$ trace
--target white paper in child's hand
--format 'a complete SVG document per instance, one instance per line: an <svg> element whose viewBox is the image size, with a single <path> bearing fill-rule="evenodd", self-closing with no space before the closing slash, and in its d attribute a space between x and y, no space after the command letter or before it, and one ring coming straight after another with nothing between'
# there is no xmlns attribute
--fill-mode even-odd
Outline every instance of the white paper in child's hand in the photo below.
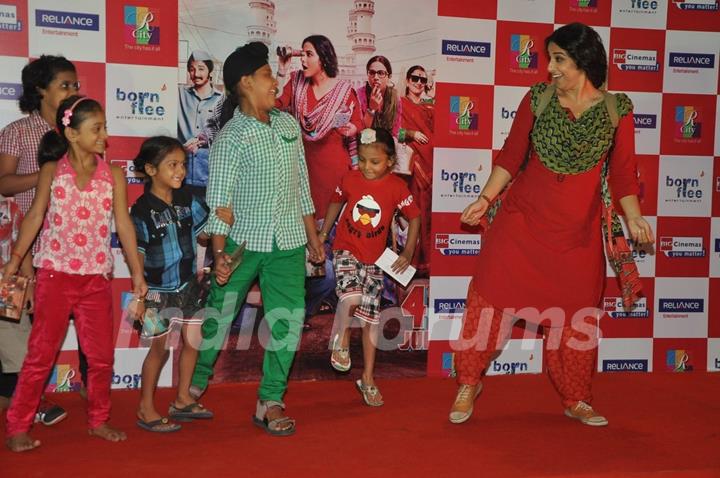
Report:
<svg viewBox="0 0 720 478"><path fill-rule="evenodd" d="M392 265L399 257L397 253L388 248L386 248L382 255L377 260L375 264L394 279L399 282L402 286L406 286L413 277L416 271L416 270L413 266L409 266L403 273L397 273L392 270Z"/></svg>

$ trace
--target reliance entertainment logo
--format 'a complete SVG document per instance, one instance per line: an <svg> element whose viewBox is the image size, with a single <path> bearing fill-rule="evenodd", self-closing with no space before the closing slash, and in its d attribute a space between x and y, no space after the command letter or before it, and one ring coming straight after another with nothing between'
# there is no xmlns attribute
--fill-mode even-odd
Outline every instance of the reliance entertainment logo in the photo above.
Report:
<svg viewBox="0 0 720 478"><path fill-rule="evenodd" d="M617 359L613 360L607 359L609 360L603 360L602 368L603 372L648 372L648 360L644 359Z"/></svg>
<svg viewBox="0 0 720 478"><path fill-rule="evenodd" d="M21 84L15 83L0 83L0 100L17 100L21 95L23 89Z"/></svg>
<svg viewBox="0 0 720 478"><path fill-rule="evenodd" d="M715 54L705 53L693 53L671 52L669 54L669 66L671 67L696 69L697 68L703 68L710 69L714 68L715 60Z"/></svg>
<svg viewBox="0 0 720 478"><path fill-rule="evenodd" d="M635 128L640 129L656 129L657 125L657 115L653 114L642 114L638 113L633 115L634 124Z"/></svg>
<svg viewBox="0 0 720 478"><path fill-rule="evenodd" d="M36 10L35 14L36 26L41 27L56 28L78 30L95 31L99 31L99 15L95 14L44 10Z"/></svg>
<svg viewBox="0 0 720 478"><path fill-rule="evenodd" d="M658 312L663 313L700 313L704 312L704 299L700 298L659 298L659 308Z"/></svg>
<svg viewBox="0 0 720 478"><path fill-rule="evenodd" d="M449 316L452 315L461 314L464 312L465 308L466 299L463 298L459 299L447 299L435 299L433 306L434 312L437 314L444 314Z"/></svg>
<svg viewBox="0 0 720 478"><path fill-rule="evenodd" d="M490 57L491 53L491 44L487 42L461 41L462 40L442 40L442 54L452 56L484 57Z"/></svg>

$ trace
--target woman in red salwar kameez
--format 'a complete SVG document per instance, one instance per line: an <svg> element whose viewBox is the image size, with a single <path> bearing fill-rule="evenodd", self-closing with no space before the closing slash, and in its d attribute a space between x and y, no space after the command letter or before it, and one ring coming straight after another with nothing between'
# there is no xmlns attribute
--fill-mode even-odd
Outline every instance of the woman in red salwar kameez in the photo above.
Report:
<svg viewBox="0 0 720 478"><path fill-rule="evenodd" d="M463 211L461 221L471 225L478 224L492 202L510 181L515 180L484 239L477 269L469 288L461 338L456 344L455 362L459 389L449 417L452 423L462 423L472 415L474 401L482 389L481 378L492 358L507 342L513 320L521 319L542 325L546 334L545 355L549 376L561 397L566 416L593 426L607 425L608 421L591 407L591 378L595 368L597 348L597 323L606 275L601 224L602 195L611 191L622 207L630 235L636 243L654 242L653 230L640 213L634 146L634 127L631 102L626 95L616 94L619 122L616 130L612 125L601 87L605 82L607 67L605 50L597 33L590 27L576 23L559 28L545 40L552 85L536 84L522 100L509 135L480 197ZM556 88L545 108L535 117L543 93L550 87ZM608 181L604 182L604 165L609 163Z"/></svg>

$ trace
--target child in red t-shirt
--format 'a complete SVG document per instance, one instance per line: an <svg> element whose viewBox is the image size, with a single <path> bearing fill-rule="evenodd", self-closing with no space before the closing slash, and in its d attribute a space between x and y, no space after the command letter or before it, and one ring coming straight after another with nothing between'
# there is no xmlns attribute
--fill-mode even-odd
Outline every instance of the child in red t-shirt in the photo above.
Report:
<svg viewBox="0 0 720 478"><path fill-rule="evenodd" d="M403 273L409 265L416 245L420 224L420 212L404 181L391 173L396 157L394 140L389 131L379 128L362 130L359 139L359 170L346 173L336 191L329 207L320 233L321 239L326 238L343 206L347 204L337 226L335 239L333 245L335 269L339 301L335 317L338 333L334 336L332 345L331 364L338 371L348 371L351 366L349 351L350 330L348 326L353 317L360 319L362 326L363 355L365 367L361 378L355 382L367 406L383 406L382 397L374 381L373 374L377 341L379 329L380 302L383 286L383 273L375 263L385 248L392 219L397 210L410 221L406 247L392 266L394 271Z"/></svg>

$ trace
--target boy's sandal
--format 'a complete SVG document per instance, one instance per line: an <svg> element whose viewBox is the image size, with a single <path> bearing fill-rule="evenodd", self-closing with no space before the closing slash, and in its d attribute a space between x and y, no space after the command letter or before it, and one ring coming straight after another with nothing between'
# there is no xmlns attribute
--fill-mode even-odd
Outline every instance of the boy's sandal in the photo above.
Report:
<svg viewBox="0 0 720 478"><path fill-rule="evenodd" d="M170 405L168 412L170 418L180 421L187 421L195 419L212 419L214 416L213 412L204 408L201 404L195 402L184 407L180 408L176 407L173 401ZM195 410L199 407L199 411Z"/></svg>
<svg viewBox="0 0 720 478"><path fill-rule="evenodd" d="M268 409L274 406L278 406L285 411L285 405L283 402L268 400L269 401L258 400L256 408L256 413L252 418L254 424L263 429L269 434L275 436L288 436L294 434L295 430L295 420L285 416L270 420L266 417Z"/></svg>
<svg viewBox="0 0 720 478"><path fill-rule="evenodd" d="M179 431L182 427L178 424L170 422L168 418L162 416L162 418L155 420L147 422L140 419L136 422L138 427L150 432L163 433L169 433Z"/></svg>
<svg viewBox="0 0 720 478"><path fill-rule="evenodd" d="M358 390L362 395L364 401L366 405L371 406L377 407L382 406L384 402L378 388L375 386L371 386L363 384L361 379L358 379L355 383Z"/></svg>

